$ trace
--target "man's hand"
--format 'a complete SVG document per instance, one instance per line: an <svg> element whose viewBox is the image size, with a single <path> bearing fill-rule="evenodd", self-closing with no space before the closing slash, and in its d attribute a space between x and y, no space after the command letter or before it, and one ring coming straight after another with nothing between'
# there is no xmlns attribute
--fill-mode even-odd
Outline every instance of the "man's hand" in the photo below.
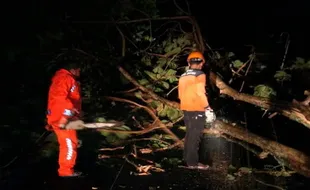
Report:
<svg viewBox="0 0 310 190"><path fill-rule="evenodd" d="M216 120L216 116L212 108L210 107L208 107L205 109L206 123L211 123L215 121Z"/></svg>
<svg viewBox="0 0 310 190"><path fill-rule="evenodd" d="M51 125L47 124L45 127L46 130L49 131L53 131L53 129Z"/></svg>
<svg viewBox="0 0 310 190"><path fill-rule="evenodd" d="M62 117L59 121L58 123L58 127L61 129L65 129L67 124L68 124L68 119L66 117Z"/></svg>

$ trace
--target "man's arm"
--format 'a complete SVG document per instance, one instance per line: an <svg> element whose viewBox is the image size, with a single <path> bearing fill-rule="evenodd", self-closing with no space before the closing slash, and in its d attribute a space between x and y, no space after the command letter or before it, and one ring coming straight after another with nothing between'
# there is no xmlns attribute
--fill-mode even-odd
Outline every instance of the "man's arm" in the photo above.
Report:
<svg viewBox="0 0 310 190"><path fill-rule="evenodd" d="M206 75L204 74L200 74L202 75L197 76L197 85L196 83L197 88L197 92L196 92L199 97L200 98L202 103L205 108L209 106L208 99L207 99L205 87L206 87Z"/></svg>
<svg viewBox="0 0 310 190"><path fill-rule="evenodd" d="M74 106L73 106L72 102L67 99L68 95L69 92L72 85L72 80L71 78L67 76L63 76L56 79L55 80L51 86L50 96L52 96L51 99L53 105L53 111L61 112L61 113L65 118L69 118L73 116L74 115L73 110Z"/></svg>

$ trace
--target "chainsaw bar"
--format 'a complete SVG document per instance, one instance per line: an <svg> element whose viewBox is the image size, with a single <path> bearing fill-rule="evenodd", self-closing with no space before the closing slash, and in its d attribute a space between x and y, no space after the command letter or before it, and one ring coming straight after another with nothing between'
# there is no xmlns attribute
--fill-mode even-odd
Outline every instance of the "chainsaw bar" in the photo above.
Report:
<svg viewBox="0 0 310 190"><path fill-rule="evenodd" d="M125 124L122 122L101 122L99 123L86 123L82 125L86 128L95 129L107 129L117 127L119 127Z"/></svg>
<svg viewBox="0 0 310 190"><path fill-rule="evenodd" d="M115 121L107 122L89 123L85 123L81 120L74 120L76 121L71 121L66 125L65 129L79 130L88 129L98 129L96 130L104 129L108 129L121 126L125 124L122 122L113 122Z"/></svg>

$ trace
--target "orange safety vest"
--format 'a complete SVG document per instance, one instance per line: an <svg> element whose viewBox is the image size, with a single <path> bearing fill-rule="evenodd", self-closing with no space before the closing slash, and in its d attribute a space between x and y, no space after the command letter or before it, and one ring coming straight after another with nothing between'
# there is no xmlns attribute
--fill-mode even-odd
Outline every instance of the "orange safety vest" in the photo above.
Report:
<svg viewBox="0 0 310 190"><path fill-rule="evenodd" d="M48 99L47 120L48 124L52 125L57 122L63 117L69 118L74 115L73 110L81 111L81 91L79 82L75 78L70 72L64 69L61 69L57 71L52 79L52 83L49 89Z"/></svg>
<svg viewBox="0 0 310 190"><path fill-rule="evenodd" d="M178 93L180 101L180 109L186 111L205 111L205 108L209 106L208 100L207 99L205 87L206 87L206 76L204 72L200 70L196 69L189 69L183 74L181 76L178 83Z"/></svg>

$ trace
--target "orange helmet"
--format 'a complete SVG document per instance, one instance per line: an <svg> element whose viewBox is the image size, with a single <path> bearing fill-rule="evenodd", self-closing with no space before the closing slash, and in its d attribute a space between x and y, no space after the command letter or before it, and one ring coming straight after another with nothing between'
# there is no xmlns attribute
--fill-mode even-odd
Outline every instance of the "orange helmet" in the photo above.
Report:
<svg viewBox="0 0 310 190"><path fill-rule="evenodd" d="M203 64L205 63L205 59L202 53L197 51L195 51L191 53L188 55L187 61L188 63L192 62L196 62L198 63L202 62Z"/></svg>

